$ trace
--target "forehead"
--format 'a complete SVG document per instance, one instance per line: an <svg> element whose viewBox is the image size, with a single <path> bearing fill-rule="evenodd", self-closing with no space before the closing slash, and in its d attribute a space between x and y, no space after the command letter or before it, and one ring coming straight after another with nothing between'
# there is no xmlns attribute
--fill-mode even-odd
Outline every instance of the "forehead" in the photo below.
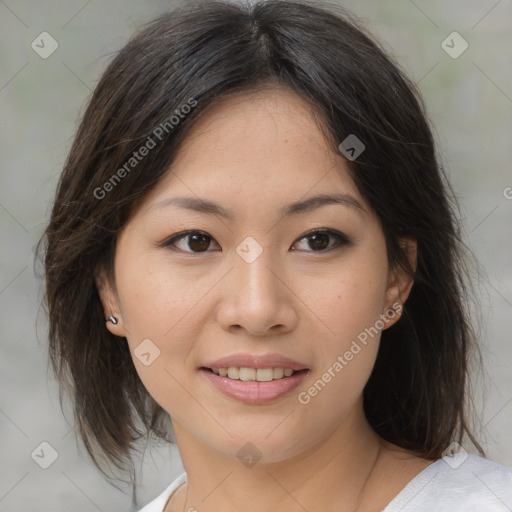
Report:
<svg viewBox="0 0 512 512"><path fill-rule="evenodd" d="M273 89L225 98L208 109L191 128L179 149L170 171L155 188L145 202L149 207L172 193L177 193L200 197L214 197L220 202L248 207L248 203L257 203L268 206L293 202L311 194L338 192L351 193L363 202L351 177L345 159L333 151L324 136L310 104L289 90Z"/></svg>

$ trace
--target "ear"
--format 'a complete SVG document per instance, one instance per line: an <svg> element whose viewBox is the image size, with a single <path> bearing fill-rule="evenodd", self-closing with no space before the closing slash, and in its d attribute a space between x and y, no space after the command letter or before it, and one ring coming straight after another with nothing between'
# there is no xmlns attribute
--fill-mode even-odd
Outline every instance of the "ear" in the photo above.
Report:
<svg viewBox="0 0 512 512"><path fill-rule="evenodd" d="M385 305L386 309L385 314L389 312L388 316L389 320L386 324L386 329L398 321L404 305L409 295L415 280L407 271L400 267L391 270L389 274L388 286L386 293ZM417 267L417 241L411 238L402 238L399 243L402 249L405 253L409 262L410 267L415 271ZM390 311L394 311L393 315Z"/></svg>
<svg viewBox="0 0 512 512"><path fill-rule="evenodd" d="M106 321L106 327L111 333L121 337L126 337L126 330L123 324L123 319L121 313L117 296L113 289L113 283L110 282L104 269L99 269L95 275L95 280L101 302L103 307L105 320L106 319L111 316L115 317L117 320L117 324L115 324L110 321Z"/></svg>

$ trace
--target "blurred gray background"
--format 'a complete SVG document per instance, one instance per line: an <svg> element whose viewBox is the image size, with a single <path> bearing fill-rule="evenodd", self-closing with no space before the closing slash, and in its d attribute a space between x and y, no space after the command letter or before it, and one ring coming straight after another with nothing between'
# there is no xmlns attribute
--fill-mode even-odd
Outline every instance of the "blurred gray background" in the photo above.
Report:
<svg viewBox="0 0 512 512"><path fill-rule="evenodd" d="M78 454L72 424L66 422L61 412L56 385L47 369L45 318L40 305L42 294L41 281L34 276L32 265L34 246L46 225L58 177L76 129L78 119L103 69L136 27L172 7L172 1L0 0L0 230L2 242L0 284L1 355L0 360L0 511L130 511L130 497L127 486L116 489L105 481L85 455ZM391 1L349 0L344 2L397 58L422 91L439 143L439 150L462 208L467 241L486 271L477 284L483 313L478 320L487 378L484 396L477 388L475 394L485 430L481 434L488 457L512 468L512 344L511 335L512 299L512 171L512 0L462 0L447 2L439 0L395 0ZM139 507L161 492L183 469L176 449L171 446L152 450L145 456L139 491ZM51 462L52 455L58 457L46 470L39 465ZM57 43L59 47L49 56L43 55Z"/></svg>

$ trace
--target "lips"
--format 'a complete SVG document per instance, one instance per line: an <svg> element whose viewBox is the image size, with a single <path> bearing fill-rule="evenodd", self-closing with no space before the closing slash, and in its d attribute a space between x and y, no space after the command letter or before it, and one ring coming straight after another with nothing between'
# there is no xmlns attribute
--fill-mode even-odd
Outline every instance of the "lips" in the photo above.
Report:
<svg viewBox="0 0 512 512"><path fill-rule="evenodd" d="M301 383L304 378L308 375L309 371L305 369L297 372L290 376L279 379L266 382L234 380L216 374L201 367L200 374L213 388L221 392L224 396L249 405L254 405L270 403L284 398Z"/></svg>
<svg viewBox="0 0 512 512"><path fill-rule="evenodd" d="M206 362L202 367L208 369L228 368L233 367L241 368L242 367L259 369L257 368L288 368L297 371L308 369L307 365L295 360L276 354L255 355L253 354L236 354L231 356L227 356L222 358Z"/></svg>
<svg viewBox="0 0 512 512"><path fill-rule="evenodd" d="M221 393L230 398L250 405L263 404L275 401L288 395L293 389L297 387L310 371L304 363L276 354L257 355L239 354L210 361L200 368L200 374ZM271 369L287 369L286 374L280 378L267 381L236 379L223 375L219 375L219 368L225 371L227 369L235 371L239 369L262 369L266 372Z"/></svg>

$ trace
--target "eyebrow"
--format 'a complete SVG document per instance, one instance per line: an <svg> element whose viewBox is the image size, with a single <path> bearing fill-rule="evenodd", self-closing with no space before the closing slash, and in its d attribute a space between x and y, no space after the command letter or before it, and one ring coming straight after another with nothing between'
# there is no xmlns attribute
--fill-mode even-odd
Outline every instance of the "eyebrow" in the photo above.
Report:
<svg viewBox="0 0 512 512"><path fill-rule="evenodd" d="M305 213L326 205L340 205L348 207L360 214L366 213L366 210L358 199L347 193L337 193L335 194L321 194L284 206L280 211L280 216L287 216ZM190 197L172 197L159 202L149 208L148 212L156 209L160 209L171 206L223 217L230 220L235 218L233 211L226 209L217 203L205 199Z"/></svg>

